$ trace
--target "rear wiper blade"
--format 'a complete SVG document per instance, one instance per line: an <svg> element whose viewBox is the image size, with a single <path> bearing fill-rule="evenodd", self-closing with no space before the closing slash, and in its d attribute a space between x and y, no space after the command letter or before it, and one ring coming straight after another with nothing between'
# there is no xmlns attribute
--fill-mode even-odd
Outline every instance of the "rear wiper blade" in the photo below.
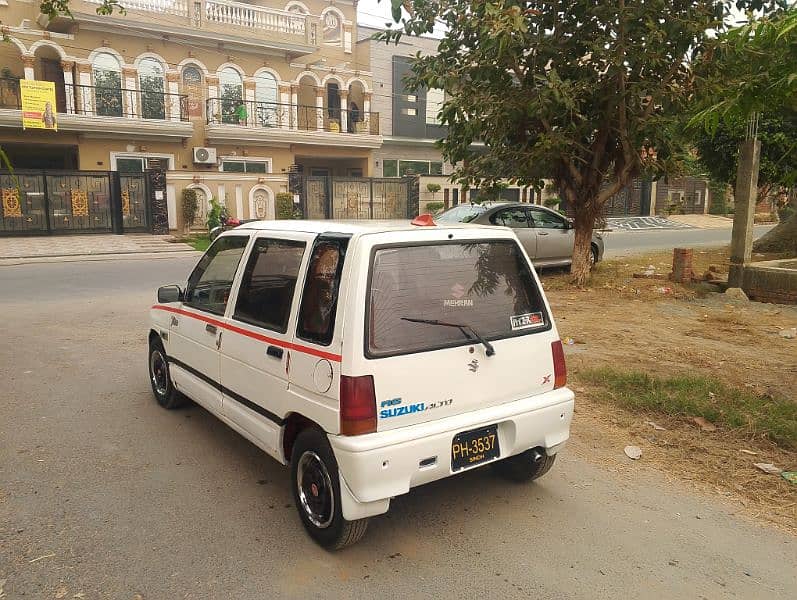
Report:
<svg viewBox="0 0 797 600"><path fill-rule="evenodd" d="M485 347L487 357L492 356L496 353L491 343L482 337L472 326L465 324L451 323L433 319L426 319L405 317L401 317L401 320L411 322L459 328L466 337L477 341Z"/></svg>

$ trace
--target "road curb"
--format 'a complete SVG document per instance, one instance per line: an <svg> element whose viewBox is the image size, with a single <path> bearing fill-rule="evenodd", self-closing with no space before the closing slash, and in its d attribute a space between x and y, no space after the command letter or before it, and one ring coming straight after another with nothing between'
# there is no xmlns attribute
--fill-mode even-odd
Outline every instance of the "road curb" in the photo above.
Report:
<svg viewBox="0 0 797 600"><path fill-rule="evenodd" d="M0 266L15 266L31 264L47 264L73 262L94 262L116 260L154 260L172 258L198 257L203 254L197 250L175 250L164 252L127 252L105 253L41 256L0 257Z"/></svg>

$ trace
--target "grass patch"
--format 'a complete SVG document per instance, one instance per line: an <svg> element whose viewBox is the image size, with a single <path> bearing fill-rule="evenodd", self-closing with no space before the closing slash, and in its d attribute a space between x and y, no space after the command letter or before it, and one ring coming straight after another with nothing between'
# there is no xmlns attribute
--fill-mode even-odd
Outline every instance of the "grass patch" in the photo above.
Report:
<svg viewBox="0 0 797 600"><path fill-rule="evenodd" d="M637 371L624 371L611 368L594 368L580 371L576 378L596 388L598 399L614 403L628 410L636 412L652 412L675 416L693 417L700 416L718 425L760 436L765 436L782 447L789 449L797 448L797 404L785 399L758 395L752 392L729 387L716 378L694 375L660 378Z"/></svg>
<svg viewBox="0 0 797 600"><path fill-rule="evenodd" d="M193 235L179 240L192 246L195 250L203 252L208 248L211 242L210 237L206 234L202 234L198 235Z"/></svg>

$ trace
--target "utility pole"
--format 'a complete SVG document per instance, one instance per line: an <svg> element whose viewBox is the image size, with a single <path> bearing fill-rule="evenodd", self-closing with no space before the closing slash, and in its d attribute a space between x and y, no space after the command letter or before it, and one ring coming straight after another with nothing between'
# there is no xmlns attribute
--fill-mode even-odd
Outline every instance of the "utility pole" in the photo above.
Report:
<svg viewBox="0 0 797 600"><path fill-rule="evenodd" d="M730 264L728 283L730 288L738 288L742 286L744 266L751 261L753 236L753 228L759 170L761 143L757 138L758 114L754 113L749 120L746 139L740 145L735 192L734 216L731 245Z"/></svg>

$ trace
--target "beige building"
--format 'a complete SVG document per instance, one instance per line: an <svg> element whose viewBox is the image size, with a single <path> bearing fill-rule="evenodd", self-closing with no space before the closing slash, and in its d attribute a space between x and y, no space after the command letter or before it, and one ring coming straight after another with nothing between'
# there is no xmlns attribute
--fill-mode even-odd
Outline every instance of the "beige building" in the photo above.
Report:
<svg viewBox="0 0 797 600"><path fill-rule="evenodd" d="M177 202L184 187L197 189L203 214L212 195L222 201L233 215L243 218L273 218L275 194L287 190L287 173L298 170L308 175L372 176L373 154L382 144L379 114L372 111L372 76L365 46L357 44L356 0L253 0L245 3L228 0L125 0L126 14L96 15L99 0L72 0L73 19L63 16L51 21L39 13L39 0L0 0L0 20L9 42L0 44L0 143L18 169L69 169L136 172L156 165L166 169L170 227L182 226ZM19 79L45 80L55 82L58 131L22 130Z"/></svg>

